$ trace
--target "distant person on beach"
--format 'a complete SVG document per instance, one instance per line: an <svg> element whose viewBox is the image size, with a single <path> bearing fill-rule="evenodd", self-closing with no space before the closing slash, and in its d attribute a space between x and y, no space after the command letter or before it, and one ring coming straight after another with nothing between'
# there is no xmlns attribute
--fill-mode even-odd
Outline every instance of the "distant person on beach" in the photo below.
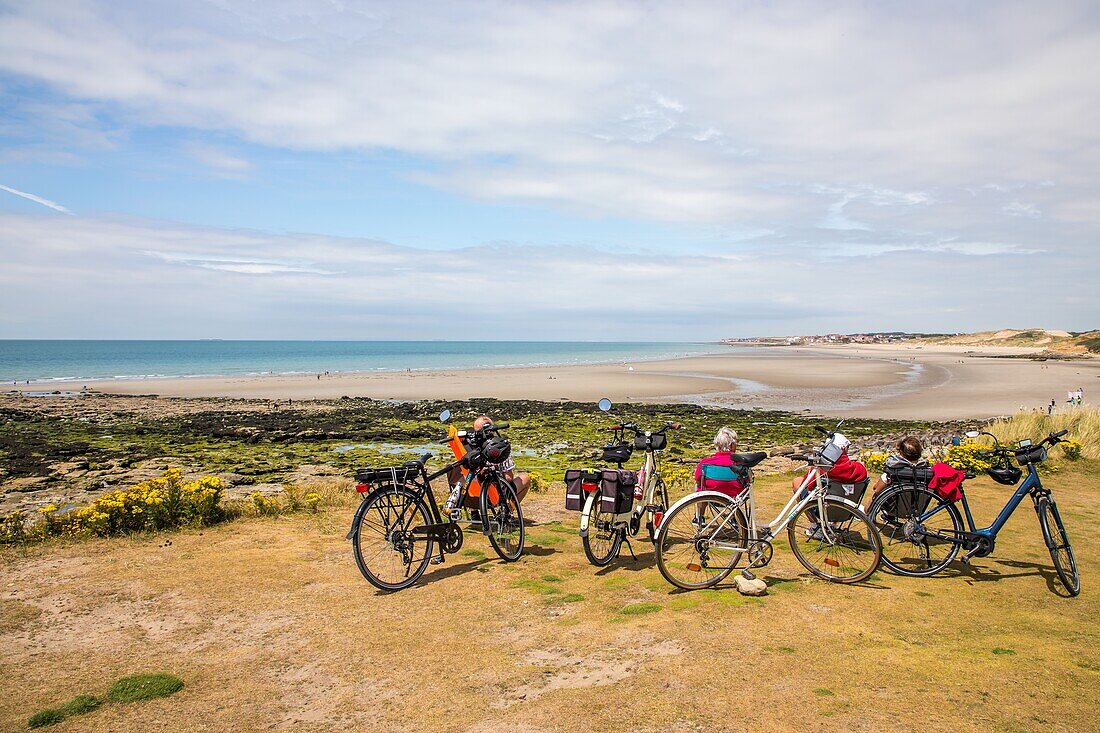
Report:
<svg viewBox="0 0 1100 733"><path fill-rule="evenodd" d="M1051 415L1056 405L1056 401L1053 397L1047 407L1047 416Z"/></svg>
<svg viewBox="0 0 1100 733"><path fill-rule="evenodd" d="M873 504L875 499L891 482L890 475L893 469L902 466L915 467L928 464L922 459L923 447L919 439L914 436L906 436L896 446L896 453L891 455L887 458L884 471L873 487L870 493L870 498L865 500L860 507L865 511Z"/></svg>
<svg viewBox="0 0 1100 733"><path fill-rule="evenodd" d="M737 448L737 433L731 427L723 426L718 430L713 442L715 453L700 460L696 466L694 474L697 491L712 490L726 494L732 498L738 496L745 488L742 479L712 478L704 475L704 466L709 465L736 469L739 465L732 457Z"/></svg>

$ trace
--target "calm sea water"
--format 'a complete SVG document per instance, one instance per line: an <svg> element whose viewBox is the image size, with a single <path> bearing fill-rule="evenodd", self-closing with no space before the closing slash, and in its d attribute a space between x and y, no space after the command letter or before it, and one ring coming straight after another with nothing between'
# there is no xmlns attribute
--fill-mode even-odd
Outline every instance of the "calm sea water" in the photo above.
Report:
<svg viewBox="0 0 1100 733"><path fill-rule="evenodd" d="M493 367L614 362L719 352L726 349L722 345L699 343L538 342L382 341L129 341L61 340L0 340L0 383L70 380L121 379L223 375L280 374L390 370Z"/></svg>

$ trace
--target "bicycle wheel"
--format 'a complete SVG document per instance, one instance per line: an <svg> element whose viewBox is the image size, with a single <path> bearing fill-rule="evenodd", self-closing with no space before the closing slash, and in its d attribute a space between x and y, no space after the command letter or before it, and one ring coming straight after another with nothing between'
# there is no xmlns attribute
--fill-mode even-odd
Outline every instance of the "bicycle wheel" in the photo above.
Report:
<svg viewBox="0 0 1100 733"><path fill-rule="evenodd" d="M377 489L367 496L356 513L352 538L354 555L359 570L368 581L382 590L397 591L412 585L424 572L433 554L434 541L431 537L414 535L411 530L431 523L429 510L421 495L403 486Z"/></svg>
<svg viewBox="0 0 1100 733"><path fill-rule="evenodd" d="M590 563L598 567L606 566L617 556L623 539L623 529L611 526L616 515L600 511L600 494L597 492L588 515L588 532L582 539L582 545L586 556Z"/></svg>
<svg viewBox="0 0 1100 733"><path fill-rule="evenodd" d="M956 558L960 548L959 539L963 530L962 518L956 506L943 500L937 493L925 487L902 485L885 490L875 500L870 511L871 520L880 533L882 544L882 562L892 571L902 575L917 577L930 576L940 571Z"/></svg>
<svg viewBox="0 0 1100 733"><path fill-rule="evenodd" d="M690 590L712 587L728 576L739 560L747 541L746 521L741 509L730 499L699 495L682 504L664 517L655 548L658 568L667 581L679 588Z"/></svg>
<svg viewBox="0 0 1100 733"><path fill-rule="evenodd" d="M524 530L521 508L514 489L510 482L500 481L482 487L480 505L484 529L491 545L501 559L510 562L517 561L522 553L524 542Z"/></svg>
<svg viewBox="0 0 1100 733"><path fill-rule="evenodd" d="M1044 539L1059 577L1071 596L1077 596L1080 591L1080 579L1073 551L1055 502L1052 497L1041 497L1038 503L1037 510Z"/></svg>
<svg viewBox="0 0 1100 733"><path fill-rule="evenodd" d="M817 501L811 501L802 508L788 526L788 536L791 547L800 563L814 575L834 582L855 583L867 579L878 567L882 553L881 539L878 532L864 512L844 501L833 497L824 497L826 523L818 523Z"/></svg>

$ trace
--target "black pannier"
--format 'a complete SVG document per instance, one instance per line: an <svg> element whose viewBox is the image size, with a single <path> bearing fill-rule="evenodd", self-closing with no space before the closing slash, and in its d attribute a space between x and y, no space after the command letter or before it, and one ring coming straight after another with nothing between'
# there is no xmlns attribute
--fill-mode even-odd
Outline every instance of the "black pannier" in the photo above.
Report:
<svg viewBox="0 0 1100 733"><path fill-rule="evenodd" d="M364 484L398 484L415 479L421 472L422 466L406 464L402 466L357 469L355 475L357 483Z"/></svg>
<svg viewBox="0 0 1100 733"><path fill-rule="evenodd" d="M906 517L924 513L933 497L932 493L906 490L906 487L927 489L933 472L926 462L922 461L915 465L905 464L887 467L886 472L892 491L888 499L882 506L884 512L895 517Z"/></svg>
<svg viewBox="0 0 1100 733"><path fill-rule="evenodd" d="M568 469L565 473L566 497L565 507L568 511L582 511L588 494L599 489L600 481L600 472L581 469Z"/></svg>
<svg viewBox="0 0 1100 733"><path fill-rule="evenodd" d="M630 512L633 506L634 493L637 482L637 472L621 469L603 469L600 473L600 511L604 513L619 514Z"/></svg>
<svg viewBox="0 0 1100 733"><path fill-rule="evenodd" d="M638 434L635 436L634 447L640 450L660 450L664 449L667 443L666 434L662 433Z"/></svg>
<svg viewBox="0 0 1100 733"><path fill-rule="evenodd" d="M604 446L601 461L609 463L616 463L621 464L627 462L631 457L633 450L633 446L628 443L620 443L616 444L611 444Z"/></svg>

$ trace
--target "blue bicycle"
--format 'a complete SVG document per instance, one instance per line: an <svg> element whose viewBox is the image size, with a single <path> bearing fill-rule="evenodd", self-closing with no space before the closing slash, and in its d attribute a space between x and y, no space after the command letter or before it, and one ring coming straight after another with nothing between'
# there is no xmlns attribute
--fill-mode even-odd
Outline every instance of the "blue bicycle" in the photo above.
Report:
<svg viewBox="0 0 1100 733"><path fill-rule="evenodd" d="M1044 539L1059 578L1072 597L1080 593L1080 578L1071 545L1051 491L1043 486L1036 466L1047 458L1047 447L1059 443L1067 431L1052 433L1038 443L1023 439L1016 448L1004 447L991 433L974 431L966 434L971 438L986 435L993 438L993 448L987 452L993 463L987 474L1001 485L1015 486L1024 474L1016 464L1026 468L1027 475L990 526L980 529L976 527L965 492L960 490L958 500L947 501L918 477L894 482L874 499L869 513L883 538L882 562L890 569L905 576L926 577L943 570L963 550L966 554L960 559L966 564L974 557L985 557L993 552L998 533L1027 495L1032 498ZM965 530L957 504L960 499L967 525Z"/></svg>

